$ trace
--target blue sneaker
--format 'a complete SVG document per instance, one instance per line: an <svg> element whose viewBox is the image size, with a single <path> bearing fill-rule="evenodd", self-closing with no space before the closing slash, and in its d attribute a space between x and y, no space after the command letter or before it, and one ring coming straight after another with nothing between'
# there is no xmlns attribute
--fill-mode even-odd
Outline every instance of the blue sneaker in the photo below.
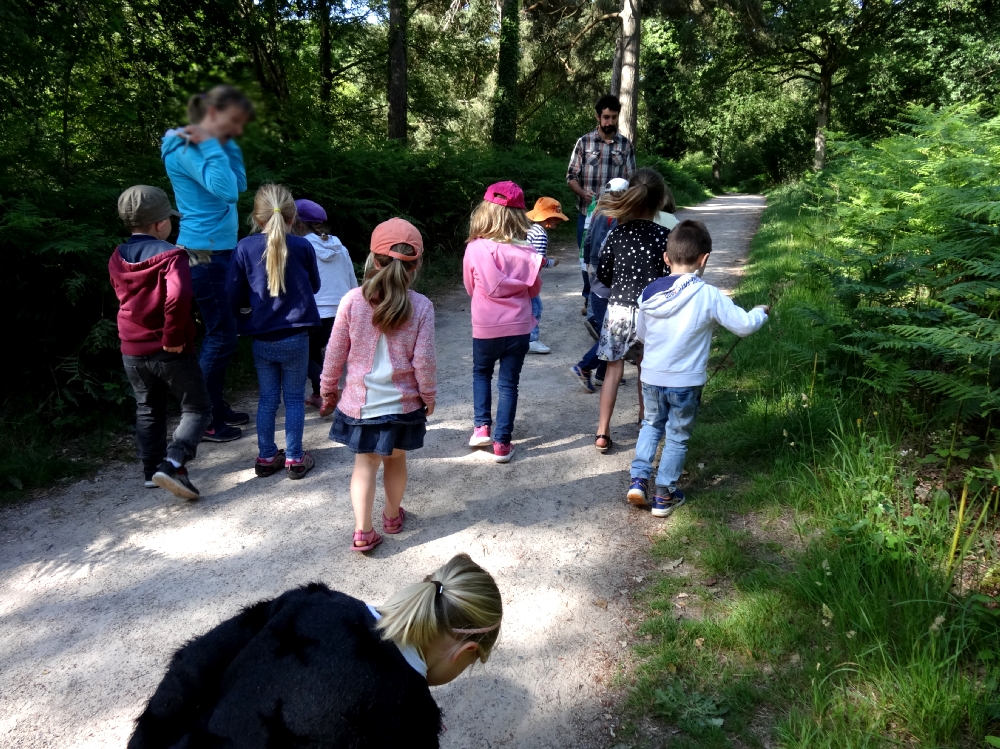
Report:
<svg viewBox="0 0 1000 749"><path fill-rule="evenodd" d="M685 495L679 490L675 490L671 493L658 487L654 497L651 512L654 517L664 518L668 516L676 509L685 503Z"/></svg>
<svg viewBox="0 0 1000 749"><path fill-rule="evenodd" d="M627 493L627 500L630 504L643 507L647 507L647 498L648 480L637 477L632 477L629 489Z"/></svg>
<svg viewBox="0 0 1000 749"><path fill-rule="evenodd" d="M591 380L591 372L580 368L578 365L573 366L571 371L589 393L594 393L596 389Z"/></svg>

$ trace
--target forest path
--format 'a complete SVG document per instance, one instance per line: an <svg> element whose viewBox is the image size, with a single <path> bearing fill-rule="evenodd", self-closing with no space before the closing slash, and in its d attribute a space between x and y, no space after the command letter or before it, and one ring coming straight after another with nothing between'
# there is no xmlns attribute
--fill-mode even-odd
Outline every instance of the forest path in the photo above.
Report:
<svg viewBox="0 0 1000 749"><path fill-rule="evenodd" d="M348 493L352 454L327 439L329 420L307 411L305 443L318 467L303 481L254 478L255 437L252 420L242 440L222 445L204 444L190 472L204 499L188 504L160 490L143 490L137 466L117 463L55 495L0 511L0 745L14 749L125 746L135 718L158 683L175 648L254 602L315 579L371 603L381 602L403 584L419 579L462 550L495 574L504 596L505 614L502 636L490 663L433 692L448 728L440 743L447 749L603 747L614 745L609 680L627 656L635 621L628 592L647 572L646 537L662 524L623 502L637 430L635 370L629 366L613 423L615 451L601 456L592 447L599 395L585 393L568 371L591 343L582 325L579 269L572 247L553 250L562 265L544 272L542 339L554 349L549 356L528 356L522 376L513 463L497 466L487 453L466 448L472 425L469 301L461 288L436 299L439 400L423 449L411 455L407 527L366 557L348 551L353 525ZM677 215L706 221L715 247L705 279L729 290L735 286L765 203L763 196L723 195ZM237 405L251 412L257 403L252 395Z"/></svg>

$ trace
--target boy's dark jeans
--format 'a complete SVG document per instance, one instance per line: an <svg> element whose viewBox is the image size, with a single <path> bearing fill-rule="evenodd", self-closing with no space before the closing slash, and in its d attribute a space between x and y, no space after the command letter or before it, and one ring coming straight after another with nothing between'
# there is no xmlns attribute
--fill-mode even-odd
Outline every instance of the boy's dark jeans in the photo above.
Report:
<svg viewBox="0 0 1000 749"><path fill-rule="evenodd" d="M517 406L519 378L525 357L529 349L529 334L489 339L473 338L473 386L475 426L492 425L491 411L492 379L495 366L499 361L497 417L493 438L495 442L510 443Z"/></svg>
<svg viewBox="0 0 1000 749"><path fill-rule="evenodd" d="M137 404L136 413L136 439L139 457L147 471L154 470L166 456L182 464L195 457L197 448L212 418L212 407L198 360L192 352L172 353L162 351L145 357L122 355L126 373L134 391ZM171 394L180 402L182 413L181 420L168 446L166 439L167 405Z"/></svg>
<svg viewBox="0 0 1000 749"><path fill-rule="evenodd" d="M191 266L192 289L200 311L205 328L200 357L200 364L211 401L214 422L222 424L229 411L224 402L223 393L227 365L237 349L237 324L231 308L226 288L226 282L233 250L212 251L209 261Z"/></svg>

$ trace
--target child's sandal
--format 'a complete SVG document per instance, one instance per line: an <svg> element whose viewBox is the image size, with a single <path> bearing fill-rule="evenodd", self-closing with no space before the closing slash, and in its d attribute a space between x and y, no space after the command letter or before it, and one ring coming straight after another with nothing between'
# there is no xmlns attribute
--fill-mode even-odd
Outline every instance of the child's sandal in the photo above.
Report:
<svg viewBox="0 0 1000 749"><path fill-rule="evenodd" d="M613 443L610 435L604 434L599 434L595 436L595 447L600 453L605 453L611 449ZM606 444L603 446L597 444L597 441L602 439L606 441Z"/></svg>
<svg viewBox="0 0 1000 749"><path fill-rule="evenodd" d="M384 532L388 534L398 534L403 530L403 526L405 519L405 510L400 506L398 517L390 519L383 513L382 515Z"/></svg>
<svg viewBox="0 0 1000 749"><path fill-rule="evenodd" d="M353 535L353 540L351 550L355 552L366 552L373 549L382 542L382 538L373 528L370 532L355 531ZM357 545L357 541L361 541L363 545Z"/></svg>

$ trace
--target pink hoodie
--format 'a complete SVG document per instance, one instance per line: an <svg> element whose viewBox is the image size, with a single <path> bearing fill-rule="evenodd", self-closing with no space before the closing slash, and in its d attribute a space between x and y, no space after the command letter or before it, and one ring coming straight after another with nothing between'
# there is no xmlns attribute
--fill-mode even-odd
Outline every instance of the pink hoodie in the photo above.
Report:
<svg viewBox="0 0 1000 749"><path fill-rule="evenodd" d="M503 244L488 239L477 239L467 245L463 262L463 279L468 293L472 299L471 305L473 338L487 339L529 334L537 323L531 313L531 298L539 294L542 284L539 270L545 259L530 246Z"/></svg>

